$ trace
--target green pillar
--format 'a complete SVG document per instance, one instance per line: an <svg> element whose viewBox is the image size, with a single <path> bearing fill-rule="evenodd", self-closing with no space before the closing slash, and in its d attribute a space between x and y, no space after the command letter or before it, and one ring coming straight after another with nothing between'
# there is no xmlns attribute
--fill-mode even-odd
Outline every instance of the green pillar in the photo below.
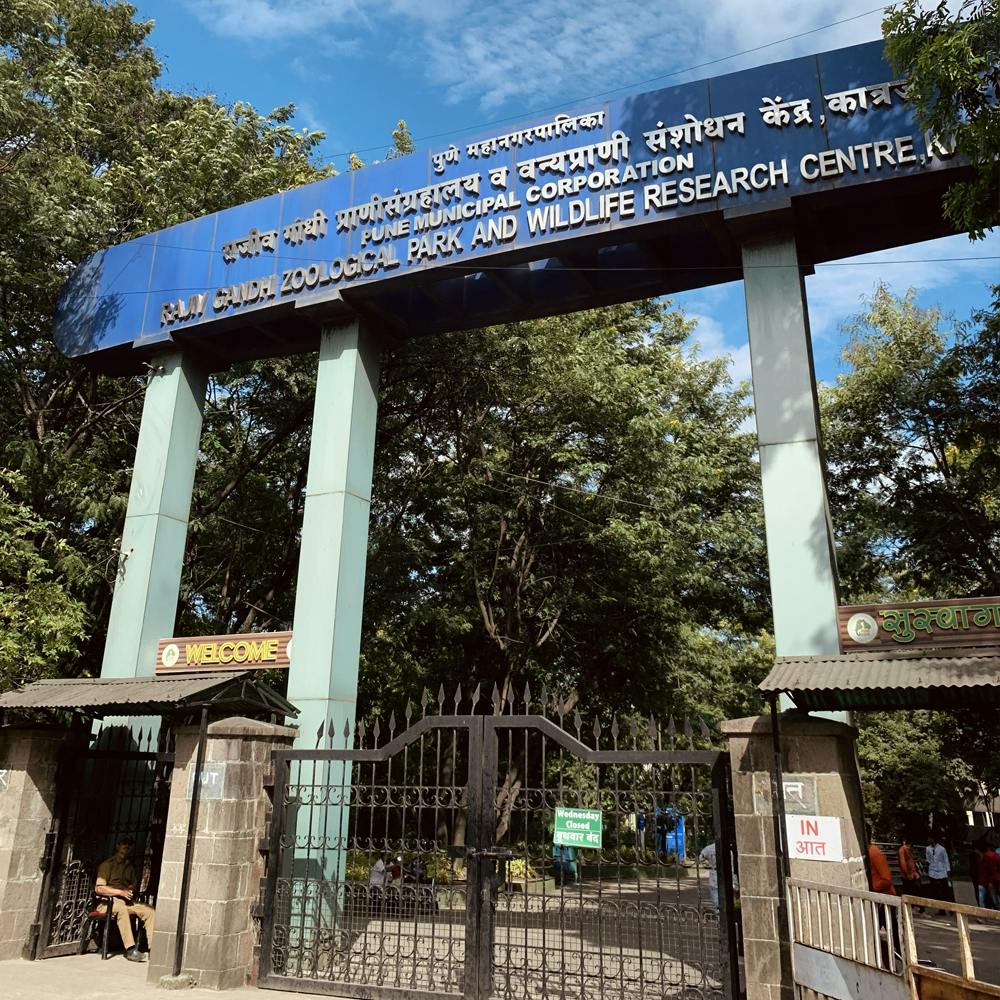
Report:
<svg viewBox="0 0 1000 1000"><path fill-rule="evenodd" d="M839 652L837 576L820 441L818 409L804 283L800 272L794 237L782 236L744 242L742 251L755 409L758 435L769 570L777 655L835 655Z"/></svg>
<svg viewBox="0 0 1000 1000"><path fill-rule="evenodd" d="M325 329L321 337L311 444L293 623L293 644L287 694L300 711L298 747L315 748L318 727L332 719L339 735L346 721L354 723L358 680L369 517L373 469L381 346L356 323Z"/></svg>
<svg viewBox="0 0 1000 1000"><path fill-rule="evenodd" d="M173 634L207 383L207 371L179 352L158 356L145 395L137 448L102 667L101 677L153 676L158 641Z"/></svg>

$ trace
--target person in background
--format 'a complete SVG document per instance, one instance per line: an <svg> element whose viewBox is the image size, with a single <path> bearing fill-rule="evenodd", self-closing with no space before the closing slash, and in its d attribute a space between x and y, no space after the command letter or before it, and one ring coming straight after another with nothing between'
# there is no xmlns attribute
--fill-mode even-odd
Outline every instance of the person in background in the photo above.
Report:
<svg viewBox="0 0 1000 1000"><path fill-rule="evenodd" d="M907 836L903 835L901 839L901 844L898 850L898 859L901 878L903 895L921 896L920 877L913 854L911 845ZM918 912L923 912L922 906Z"/></svg>
<svg viewBox="0 0 1000 1000"><path fill-rule="evenodd" d="M108 901L99 905L103 913L110 904L125 950L125 959L134 962L145 962L149 952L140 952L136 944L129 915L137 915L144 926L148 948L153 936L155 914L152 907L134 900L138 887L136 872L129 858L134 842L133 837L123 836L117 842L114 855L102 862L97 870L94 894Z"/></svg>
<svg viewBox="0 0 1000 1000"><path fill-rule="evenodd" d="M869 825L866 829L868 844L869 877L872 892L892 896L896 896L888 861L883 851L872 840L872 830ZM894 908L887 912L887 907L880 905L876 907L879 927L885 931L885 939L880 943L884 961L888 966L890 950L899 953L898 911Z"/></svg>
<svg viewBox="0 0 1000 1000"><path fill-rule="evenodd" d="M644 812L638 812L636 818L637 832L640 852L644 855L645 851L645 843L646 817Z"/></svg>
<svg viewBox="0 0 1000 1000"><path fill-rule="evenodd" d="M1000 910L1000 857L992 843L986 843L980 862L980 878L984 891L984 898L980 905Z"/></svg>
<svg viewBox="0 0 1000 1000"><path fill-rule="evenodd" d="M716 848L716 841L711 841L701 851L698 859L700 863L705 865L708 870L708 888L713 907L717 912L719 908L718 878Z"/></svg>
<svg viewBox="0 0 1000 1000"><path fill-rule="evenodd" d="M947 850L936 834L932 832L929 837L929 842L925 852L929 878L931 885L931 897L941 901L954 902L950 881L951 865ZM944 915L944 909L938 911L939 915Z"/></svg>
<svg viewBox="0 0 1000 1000"><path fill-rule="evenodd" d="M981 870L985 842L982 837L972 843L968 856L969 877L973 887L976 904L981 908L986 906L986 888L983 882Z"/></svg>
<svg viewBox="0 0 1000 1000"><path fill-rule="evenodd" d="M897 895L893 883L888 861L883 851L875 843L871 842L871 835L869 831L868 857L869 863L871 890L874 892L893 896Z"/></svg>
<svg viewBox="0 0 1000 1000"><path fill-rule="evenodd" d="M389 883L389 871L386 862L386 853L382 852L377 857L374 863L369 870L368 881L370 887L384 888Z"/></svg>

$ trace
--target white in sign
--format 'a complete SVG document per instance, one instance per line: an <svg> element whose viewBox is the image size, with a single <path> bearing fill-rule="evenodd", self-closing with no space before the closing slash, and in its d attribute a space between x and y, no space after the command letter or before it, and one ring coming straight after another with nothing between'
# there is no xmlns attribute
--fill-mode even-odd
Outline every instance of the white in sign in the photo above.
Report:
<svg viewBox="0 0 1000 1000"><path fill-rule="evenodd" d="M796 815L786 817L786 826L789 857L794 860L831 861L843 861L842 828L842 821L839 817Z"/></svg>

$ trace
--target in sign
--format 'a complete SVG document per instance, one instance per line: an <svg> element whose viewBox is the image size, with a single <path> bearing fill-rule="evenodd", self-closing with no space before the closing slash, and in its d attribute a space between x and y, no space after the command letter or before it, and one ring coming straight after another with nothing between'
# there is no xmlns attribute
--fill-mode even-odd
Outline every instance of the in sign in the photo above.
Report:
<svg viewBox="0 0 1000 1000"><path fill-rule="evenodd" d="M828 861L843 861L842 831L842 819L837 817L796 815L786 817L786 826L789 856L795 860Z"/></svg>

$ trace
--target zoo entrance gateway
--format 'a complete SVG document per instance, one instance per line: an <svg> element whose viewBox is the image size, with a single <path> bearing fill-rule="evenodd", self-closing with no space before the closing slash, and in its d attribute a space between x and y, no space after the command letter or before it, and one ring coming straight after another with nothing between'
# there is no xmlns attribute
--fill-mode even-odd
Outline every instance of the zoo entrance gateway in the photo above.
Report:
<svg viewBox="0 0 1000 1000"><path fill-rule="evenodd" d="M299 856L297 834L347 830L347 806L329 798L360 765L386 767L410 745L399 735L380 748L311 749L319 735L340 733L354 725L379 375L384 344L408 337L549 315L744 278L777 655L839 655L836 579L821 456L803 276L817 263L946 234L940 194L968 169L920 129L878 42L577 109L472 143L388 161L197 219L102 251L80 264L61 293L53 331L61 350L101 371L126 374L150 370L102 669L104 679L152 675L159 639L172 635L208 375L236 361L319 349L317 383L293 621L295 653L289 668L288 701L300 711L297 748L279 755L288 798L279 788L271 841L282 872L313 863L316 884L338 885L344 862ZM407 739L424 740L440 730L468 746L467 759L483 782L473 870L488 878L499 854L488 829L501 728L529 727L529 737L569 749L584 760L613 765L622 751L578 745L569 733L525 706L527 713L423 718ZM273 901L269 977L286 976L290 954L283 932L283 888L272 864L267 899ZM727 820L725 766L697 758L714 776L702 790L719 839ZM315 814L295 815L293 791L318 759L324 764ZM449 982L469 996L488 993L489 960L471 970ZM747 968L764 969L774 941L747 941ZM668 768L680 761L674 751L653 751ZM469 927L490 912L470 907Z"/></svg>
<svg viewBox="0 0 1000 1000"><path fill-rule="evenodd" d="M879 41L576 109L496 135L376 164L181 224L99 252L81 264L61 292L53 331L63 352L103 371L128 373L151 367L122 542L123 566L116 583L101 676L149 676L162 638L172 635L208 373L237 360L319 349L319 365L293 625L296 654L289 671L288 697L301 711L302 732L354 720L381 351L388 340L548 315L744 277L777 655L839 654L837 601L802 275L818 262L947 233L939 205L944 188L967 170L933 137L924 137Z"/></svg>

